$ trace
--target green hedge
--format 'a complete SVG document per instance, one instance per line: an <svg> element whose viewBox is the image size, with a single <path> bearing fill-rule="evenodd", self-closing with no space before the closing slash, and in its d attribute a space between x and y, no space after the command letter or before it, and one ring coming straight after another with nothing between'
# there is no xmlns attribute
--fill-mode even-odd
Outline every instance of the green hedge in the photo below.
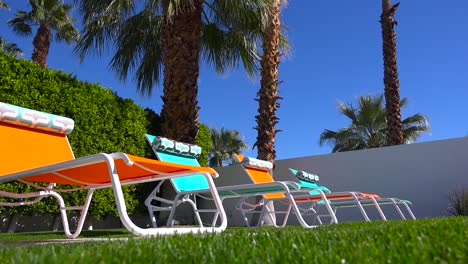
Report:
<svg viewBox="0 0 468 264"><path fill-rule="evenodd" d="M63 72L48 69L43 71L37 64L0 53L0 101L41 111L69 117L75 120L75 130L68 136L76 157L99 153L123 152L141 156L152 157L151 151L147 146L143 136L147 131L159 135L159 116L152 110L142 108L129 99L122 99L113 92L99 85L80 81L75 77ZM115 204L111 189L104 189L95 192L89 212L96 217L100 217L110 214L116 214ZM24 214L57 213L57 203L55 199L49 198L33 206L28 206L1 208L0 210ZM129 213L144 209L141 202L144 198L140 191L141 186L124 186ZM28 191L29 187L17 183L1 184L1 189L12 191ZM81 202L84 198L86 192L78 192L65 195L64 197L67 203Z"/></svg>
<svg viewBox="0 0 468 264"><path fill-rule="evenodd" d="M210 132L208 127L204 124L200 124L198 132L196 138L196 144L198 145L202 148L202 152L198 160L201 166L208 166L208 155L212 148L212 142Z"/></svg>

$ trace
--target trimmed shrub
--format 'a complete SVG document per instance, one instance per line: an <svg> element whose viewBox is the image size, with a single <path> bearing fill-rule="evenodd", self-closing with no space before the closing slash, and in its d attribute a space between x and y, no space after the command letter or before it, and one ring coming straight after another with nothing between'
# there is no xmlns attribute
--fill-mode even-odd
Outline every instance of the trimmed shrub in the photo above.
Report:
<svg viewBox="0 0 468 264"><path fill-rule="evenodd" d="M117 152L123 152L140 156L151 157L152 155L143 137L144 133L149 132L159 135L159 116L153 111L149 109L144 109L129 99L123 99L108 89L98 85L79 81L76 77L64 72L47 69L43 70L37 64L0 53L0 101L71 118L75 120L75 129L68 137L76 158L102 152L108 153ZM97 218L110 214L117 215L116 207L112 190L110 188L96 191L89 212ZM57 204L54 198L48 198L33 206L19 207L8 207L9 212L25 214L50 213L57 213ZM123 186L129 213L142 208L145 194L141 193L139 185ZM77 192L64 194L64 198L68 204L82 204L86 195L86 191ZM8 191L28 191L30 187L17 183L1 184L2 189Z"/></svg>
<svg viewBox="0 0 468 264"><path fill-rule="evenodd" d="M209 128L204 124L199 124L199 129L195 141L196 139L196 144L202 148L202 152L198 160L201 166L208 166L208 155L211 151L212 147L212 143Z"/></svg>

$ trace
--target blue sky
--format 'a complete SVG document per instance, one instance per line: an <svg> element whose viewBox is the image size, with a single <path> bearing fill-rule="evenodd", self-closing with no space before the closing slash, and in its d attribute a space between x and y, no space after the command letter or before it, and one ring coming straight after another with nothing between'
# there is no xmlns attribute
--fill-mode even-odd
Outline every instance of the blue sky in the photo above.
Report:
<svg viewBox="0 0 468 264"><path fill-rule="evenodd" d="M329 153L331 148L327 146L320 147L318 141L320 133L325 129L335 130L348 125L348 121L337 112L337 101L354 102L359 95L383 93L383 69L380 22L381 0L346 1L342 0L291 0L283 10L282 21L288 28L288 36L293 47L292 55L281 62L279 80L284 82L280 87L281 107L277 114L281 120L277 127L282 130L276 137L277 158L281 159ZM431 124L431 133L422 137L419 142L461 137L468 135L468 21L468 0L438 1L434 0L418 1L402 1L397 12L398 61L401 95L409 98L409 106L403 110L403 117L420 112L427 116ZM255 121L258 105L254 99L259 88L259 79L250 78L239 68L220 76L210 67L202 63L199 84L200 121L212 127L239 130L250 147L244 154L256 157L256 150L251 150L256 138ZM117 92L120 96L132 99L140 105L160 111L162 88L156 87L151 98L142 97L136 93L135 85L130 81L126 83L119 82L113 72L108 70L110 52L101 57L87 57L82 64L72 52L73 48L64 44L52 43L48 59L49 67L73 73L81 80L100 84ZM5 23L18 10L29 10L28 0L5 0L11 7L11 11L0 10L0 35L9 41L17 43L25 52L24 58L30 59L32 51L32 37L26 38L15 36Z"/></svg>

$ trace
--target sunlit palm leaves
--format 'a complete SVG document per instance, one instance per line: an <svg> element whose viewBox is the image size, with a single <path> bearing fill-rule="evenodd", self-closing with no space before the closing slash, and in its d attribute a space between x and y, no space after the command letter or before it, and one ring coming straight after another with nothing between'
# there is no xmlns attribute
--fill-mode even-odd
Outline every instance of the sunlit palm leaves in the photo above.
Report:
<svg viewBox="0 0 468 264"><path fill-rule="evenodd" d="M387 131L386 112L383 102L383 95L374 97L370 96L359 96L357 109L351 104L339 103L339 111L351 120L351 124L347 127L336 131L325 129L320 136L320 145L327 143L333 146L332 152L338 152L363 149L382 147L387 145L387 139L386 135ZM405 143L415 142L423 133L429 131L429 124L427 118L420 114L416 114L407 118L402 121L404 133L404 139ZM405 98L400 101L401 108L407 104L407 99Z"/></svg>
<svg viewBox="0 0 468 264"><path fill-rule="evenodd" d="M23 51L14 43L10 43L1 37L0 38L0 50L5 53L11 55L18 57L19 56L23 56Z"/></svg>
<svg viewBox="0 0 468 264"><path fill-rule="evenodd" d="M239 154L244 149L248 147L246 143L243 141L239 132L235 130L229 130L222 127L220 131L213 128L210 129L210 133L212 142L212 149L209 154L209 165L212 167L218 166L222 166L223 162L231 160L233 154Z"/></svg>
<svg viewBox="0 0 468 264"><path fill-rule="evenodd" d="M162 25L165 20L191 6L186 4L194 1L183 0L148 0L144 1L126 0L104 0L100 1L88 0L79 1L79 9L83 16L84 30L79 44L76 49L77 54L83 59L88 53L93 52L98 55L108 48L115 47L115 52L109 65L121 79L126 80L131 73L137 84L137 90L143 94L151 94L153 87L162 81L163 59L165 52L162 46ZM214 67L216 71L221 73L242 63L248 73L253 74L257 68L258 57L257 44L260 39L261 14L269 0L223 1L207 0L203 2L201 45L202 58Z"/></svg>

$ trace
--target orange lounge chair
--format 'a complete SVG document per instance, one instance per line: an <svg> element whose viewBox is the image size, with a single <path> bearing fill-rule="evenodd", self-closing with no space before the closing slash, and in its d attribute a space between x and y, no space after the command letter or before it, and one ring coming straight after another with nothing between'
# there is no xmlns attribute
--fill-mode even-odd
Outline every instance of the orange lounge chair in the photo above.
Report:
<svg viewBox="0 0 468 264"><path fill-rule="evenodd" d="M257 185L266 184L285 184L295 186L295 189L278 190L262 195L262 200L255 204L249 203L245 201L246 196L238 204L237 209L241 211L245 222L249 227L250 225L246 214L251 213L260 213L259 221L256 226L261 226L264 214L269 216L276 227L284 227L287 223L288 218L291 212L295 214L301 226L308 228L314 227L317 225L313 225L307 221L304 217L308 211L306 213L302 208L298 206L298 202L297 197L306 197L310 191L317 193L317 197L321 197L326 208L332 223L339 223L329 202L326 198L326 193L317 187L313 186L301 186L295 182L289 182L275 181L268 170L259 168L254 164L258 162L263 163L270 163L265 161L254 159L238 154L234 154L234 159L241 164L243 169L251 182ZM287 210L270 212L265 205L270 201L277 201L287 205ZM278 225L272 216L277 214L285 214L285 216L282 223ZM261 211L255 210L261 206ZM244 175L237 175L240 178ZM251 165L253 161L254 166Z"/></svg>
<svg viewBox="0 0 468 264"><path fill-rule="evenodd" d="M0 102L0 183L19 181L37 188L38 192L24 193L13 193L0 191L0 196L22 199L18 202L0 202L1 206L12 206L27 205L38 202L43 198L49 196L55 197L58 201L65 233L68 238L76 238L81 232L94 190L104 188L112 188L120 218L124 226L131 232L137 235L151 235L200 232L221 232L227 227L226 215L212 178L219 175L210 168L184 165L154 160L122 153L101 153L75 159L67 138L68 134L72 132L75 122L71 119L28 109ZM144 229L136 226L128 216L121 186L125 185L176 178L194 174L203 175L208 183L210 193L213 198L217 213L220 217L220 223L218 227L164 228L152 228ZM84 205L79 206L66 206L60 192L81 190L85 188L88 192ZM67 210L80 210L80 215L77 228L73 234L70 230L67 217ZM56 183L79 186L73 189L54 189ZM47 187L41 187L33 182L49 183Z"/></svg>

